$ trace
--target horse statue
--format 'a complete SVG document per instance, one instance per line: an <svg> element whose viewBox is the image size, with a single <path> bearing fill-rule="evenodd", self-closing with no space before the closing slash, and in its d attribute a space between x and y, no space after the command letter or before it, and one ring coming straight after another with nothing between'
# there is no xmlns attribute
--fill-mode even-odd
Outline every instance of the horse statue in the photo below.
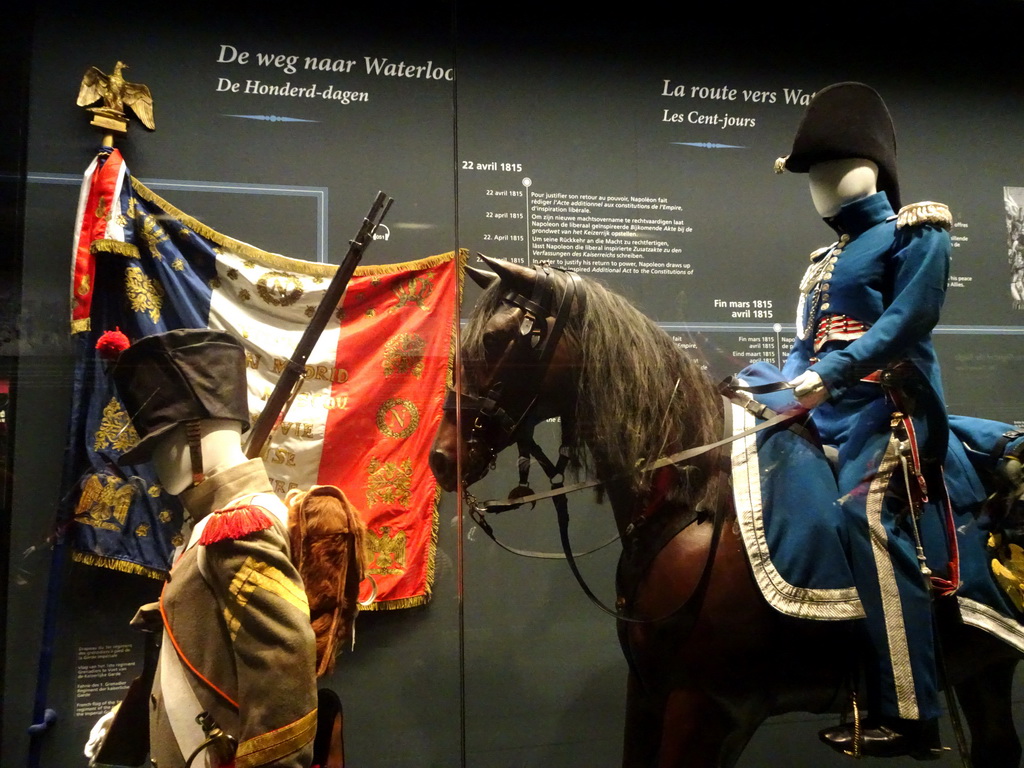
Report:
<svg viewBox="0 0 1024 768"><path fill-rule="evenodd" d="M431 470L448 492L484 477L498 453L513 443L528 444L532 425L556 416L561 420L562 446L550 472L557 479L570 466L594 479L610 503L623 548L616 581L619 638L628 666L622 766L626 768L731 768L765 718L792 711L837 712L845 710L857 640L850 621L812 621L785 615L771 608L758 589L736 522L722 438L725 407L717 389L697 362L687 357L663 331L622 297L583 277L544 266L534 268L484 258L494 274L470 268L476 282L486 286L463 333L457 410L453 391L432 447ZM976 768L1019 768L1022 751L1012 718L1011 689L1018 653L990 634L962 623L954 605L936 603L947 681L956 691L970 734L970 756ZM689 456L681 469L673 463L648 473L636 470L670 454Z"/></svg>

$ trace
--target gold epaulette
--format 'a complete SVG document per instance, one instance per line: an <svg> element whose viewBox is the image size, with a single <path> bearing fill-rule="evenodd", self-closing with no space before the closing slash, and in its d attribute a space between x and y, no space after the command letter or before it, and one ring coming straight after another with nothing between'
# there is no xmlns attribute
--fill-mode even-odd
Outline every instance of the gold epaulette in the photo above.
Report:
<svg viewBox="0 0 1024 768"><path fill-rule="evenodd" d="M947 230L951 230L953 221L951 212L945 204L931 201L925 201L902 206L897 215L897 229L909 226L918 226L924 224L931 224L939 226Z"/></svg>

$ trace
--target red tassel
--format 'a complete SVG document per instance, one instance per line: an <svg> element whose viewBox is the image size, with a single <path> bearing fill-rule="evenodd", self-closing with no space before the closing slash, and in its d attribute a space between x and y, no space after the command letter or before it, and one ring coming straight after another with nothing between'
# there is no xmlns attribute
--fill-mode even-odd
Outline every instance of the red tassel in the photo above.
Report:
<svg viewBox="0 0 1024 768"><path fill-rule="evenodd" d="M270 517L262 508L257 506L249 505L224 509L214 512L204 528L199 543L203 545L209 545L220 541L238 539L252 533L270 528L273 523Z"/></svg>

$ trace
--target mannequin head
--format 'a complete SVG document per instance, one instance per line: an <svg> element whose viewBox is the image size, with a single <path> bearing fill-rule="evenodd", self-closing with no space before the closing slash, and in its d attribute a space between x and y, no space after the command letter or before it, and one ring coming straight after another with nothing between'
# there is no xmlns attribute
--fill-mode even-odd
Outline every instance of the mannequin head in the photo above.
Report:
<svg viewBox="0 0 1024 768"><path fill-rule="evenodd" d="M818 214L824 218L835 216L842 205L877 193L878 167L876 163L865 158L847 158L821 162L811 165L808 172L810 193Z"/></svg>
<svg viewBox="0 0 1024 768"><path fill-rule="evenodd" d="M160 482L168 493L176 495L189 488L193 482L193 469L185 424L180 424L159 437L154 446L150 460ZM200 438L203 472L207 478L221 471L246 462L246 457L241 447L241 423L230 419L205 419L200 422Z"/></svg>
<svg viewBox="0 0 1024 768"><path fill-rule="evenodd" d="M894 210L901 206L897 170L895 130L888 110L878 93L863 83L845 82L824 87L813 96L797 129L790 154L776 160L776 172L811 173L816 166L829 164L834 161L871 162L874 167L874 190L858 196L884 190ZM812 198L820 190L837 189L842 168L822 168L818 175L831 178L820 185L811 182ZM852 177L846 183L851 189L838 204L852 200L857 189L863 189L868 177L865 169L864 175ZM839 208L829 194L826 209Z"/></svg>

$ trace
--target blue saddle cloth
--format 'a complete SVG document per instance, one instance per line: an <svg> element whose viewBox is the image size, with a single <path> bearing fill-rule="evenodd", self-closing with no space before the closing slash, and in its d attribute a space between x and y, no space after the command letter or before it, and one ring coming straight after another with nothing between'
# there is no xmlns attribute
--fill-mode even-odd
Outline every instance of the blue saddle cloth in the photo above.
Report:
<svg viewBox="0 0 1024 768"><path fill-rule="evenodd" d="M860 619L864 614L850 568L834 470L810 422L793 429L781 425L732 442L732 478L737 520L754 576L767 602L785 615L818 620ZM964 622L982 628L1024 652L1024 627L1011 602L998 586L989 567L990 557L985 547L989 534L982 506L987 494L975 468L980 456L1011 426L1000 423L963 417L951 419L951 436L945 468L946 487L952 504L959 554L960 585L956 595ZM745 384L755 386L785 381L776 367L759 362L743 370L737 377ZM779 413L798 407L790 389L755 396L756 401ZM732 406L733 434L738 434L762 421L735 402ZM945 555L945 532L938 526L924 534L926 551L933 538Z"/></svg>

